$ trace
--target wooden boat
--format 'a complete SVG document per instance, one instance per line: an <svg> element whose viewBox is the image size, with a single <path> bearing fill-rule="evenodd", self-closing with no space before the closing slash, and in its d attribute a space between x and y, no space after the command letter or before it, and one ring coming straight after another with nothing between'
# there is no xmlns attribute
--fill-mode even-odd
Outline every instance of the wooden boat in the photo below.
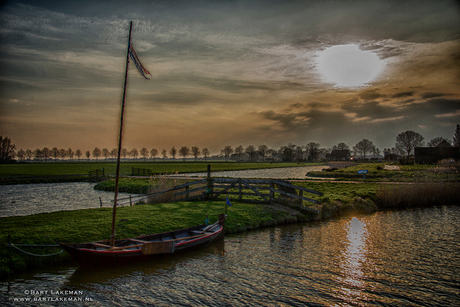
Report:
<svg viewBox="0 0 460 307"><path fill-rule="evenodd" d="M164 255L174 253L209 243L222 236L224 232L225 214L220 214L217 222L211 225L200 225L184 229L164 233L141 236L136 238L115 240L113 247L107 242L102 241L85 243L69 244L60 242L60 246L72 256L77 261L81 264L109 264L135 260L143 260L155 255Z"/></svg>
<svg viewBox="0 0 460 307"><path fill-rule="evenodd" d="M91 263L112 264L113 260L119 261L124 260L145 258L152 255L170 254L182 250L210 242L216 238L223 234L226 214L219 214L219 220L214 224L209 226L201 225L185 229L178 230L165 233L142 236L136 238L115 240L115 229L118 189L120 168L123 130L123 122L127 88L129 60L131 58L136 67L143 77L147 79L146 74L150 74L142 65L131 43L132 21L130 25L126 63L125 78L123 96L120 118L120 124L116 173L115 180L115 191L112 218L112 226L110 238L108 242L104 241L72 244L60 243L60 246L82 264Z"/></svg>

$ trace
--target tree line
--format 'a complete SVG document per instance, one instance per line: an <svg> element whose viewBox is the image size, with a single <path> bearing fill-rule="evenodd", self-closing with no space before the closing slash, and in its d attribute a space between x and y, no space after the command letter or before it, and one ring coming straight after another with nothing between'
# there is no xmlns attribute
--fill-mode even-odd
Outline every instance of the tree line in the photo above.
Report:
<svg viewBox="0 0 460 307"><path fill-rule="evenodd" d="M359 156L365 159L371 154L375 157L380 156L381 152L369 139L362 139L350 148L346 143L342 142L330 148L321 148L320 143L310 142L305 145L297 145L290 143L286 146L281 146L278 150L269 148L265 145L256 146L252 145L245 147L241 145L234 148L228 144L222 149L220 155L227 161L231 158L241 161L247 158L249 162L270 160L283 161L317 161L320 154L324 155L335 150L349 150L351 155ZM33 159L46 162L52 157L56 162L59 158L73 160L75 156L80 160L83 155L83 151L55 147L51 149L47 147L42 149L28 150L20 149L16 152L16 147L8 137L0 136L1 151L0 162L7 163L17 157L20 162ZM394 148L384 148L383 154L395 154L408 157L413 154L415 147L421 147L425 145L423 136L416 132L408 130L397 135ZM191 147L183 146L177 149L173 146L170 150L162 149L161 157L164 161L168 156L175 159L179 154L184 160L191 155L197 160L201 155L206 160L210 155L210 151L206 148L201 149L196 146ZM123 148L120 155L125 159L127 157L136 159L140 156L145 160L149 158L155 160L160 152L156 148L150 149L143 147L139 151L135 148L130 150ZM97 160L101 157L114 160L117 156L117 149L95 148L91 151L87 150L84 154L88 161L91 156ZM426 144L430 147L434 147L444 141L454 146L460 146L460 125L457 125L452 142L444 137L435 137Z"/></svg>

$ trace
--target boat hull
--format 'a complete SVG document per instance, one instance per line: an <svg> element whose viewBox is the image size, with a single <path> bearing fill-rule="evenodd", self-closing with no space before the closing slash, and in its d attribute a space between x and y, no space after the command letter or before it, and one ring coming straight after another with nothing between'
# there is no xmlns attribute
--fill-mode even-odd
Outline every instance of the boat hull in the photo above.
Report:
<svg viewBox="0 0 460 307"><path fill-rule="evenodd" d="M110 265L149 260L153 257L162 257L187 250L193 249L210 243L218 238L223 237L225 217L214 224L210 226L202 225L180 230L152 235L142 236L136 238L116 240L113 248L108 243L103 241L95 242L72 244L60 243L61 247L66 251L81 265Z"/></svg>

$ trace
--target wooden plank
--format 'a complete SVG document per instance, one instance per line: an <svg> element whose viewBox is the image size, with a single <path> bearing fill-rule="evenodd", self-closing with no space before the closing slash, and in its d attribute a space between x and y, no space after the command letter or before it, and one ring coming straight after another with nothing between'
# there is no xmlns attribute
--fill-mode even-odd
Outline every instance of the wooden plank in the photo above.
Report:
<svg viewBox="0 0 460 307"><path fill-rule="evenodd" d="M144 243L141 249L141 253L144 255L149 255L160 254L173 253L175 245L174 241L159 241L155 242Z"/></svg>
<svg viewBox="0 0 460 307"><path fill-rule="evenodd" d="M133 239L129 239L129 241L131 241L141 243L148 243L149 241L142 240L131 238Z"/></svg>
<svg viewBox="0 0 460 307"><path fill-rule="evenodd" d="M293 188L307 192L315 194L322 196L324 195L322 194L324 193L313 190L312 190L299 186L292 185L291 183L284 182L279 180L273 179L272 181L273 183L289 187Z"/></svg>
<svg viewBox="0 0 460 307"><path fill-rule="evenodd" d="M300 196L295 194L296 195L287 192L275 189L273 189L273 191L281 194L287 196L297 199L301 199L306 201L311 202L318 204L321 204L321 202L316 200Z"/></svg>
<svg viewBox="0 0 460 307"><path fill-rule="evenodd" d="M270 180L249 179L248 179L244 179L244 180L249 182L253 184L270 184ZM233 182L238 179L226 178L214 178L213 180L218 183L229 183Z"/></svg>
<svg viewBox="0 0 460 307"><path fill-rule="evenodd" d="M266 201L268 202L269 200L258 191L254 188L251 186L250 186L248 182L243 180L242 183L247 187L256 193L256 195L261 197L262 198Z"/></svg>
<svg viewBox="0 0 460 307"><path fill-rule="evenodd" d="M190 182L180 185L173 187L176 189L184 188L188 186L201 183L205 183L207 180L205 179L200 180L191 182Z"/></svg>
<svg viewBox="0 0 460 307"><path fill-rule="evenodd" d="M232 188L236 185L237 181L236 179L233 183L223 190L219 192L215 192L214 194L216 194L213 196L217 197L222 194L226 192L230 189Z"/></svg>
<svg viewBox="0 0 460 307"><path fill-rule="evenodd" d="M207 186L202 186L204 187L201 187L193 189L186 191L179 192L174 194L174 196L179 196L184 194L196 192L198 191L207 189Z"/></svg>

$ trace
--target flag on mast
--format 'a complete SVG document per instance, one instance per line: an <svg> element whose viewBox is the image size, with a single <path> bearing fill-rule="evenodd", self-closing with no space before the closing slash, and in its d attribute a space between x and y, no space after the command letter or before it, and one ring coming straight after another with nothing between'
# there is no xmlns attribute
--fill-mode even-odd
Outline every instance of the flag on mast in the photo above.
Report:
<svg viewBox="0 0 460 307"><path fill-rule="evenodd" d="M147 71L140 61L137 55L131 42L129 42L129 55L138 70L142 76L146 79L151 79L146 76L147 74L151 76L152 76L149 71Z"/></svg>

